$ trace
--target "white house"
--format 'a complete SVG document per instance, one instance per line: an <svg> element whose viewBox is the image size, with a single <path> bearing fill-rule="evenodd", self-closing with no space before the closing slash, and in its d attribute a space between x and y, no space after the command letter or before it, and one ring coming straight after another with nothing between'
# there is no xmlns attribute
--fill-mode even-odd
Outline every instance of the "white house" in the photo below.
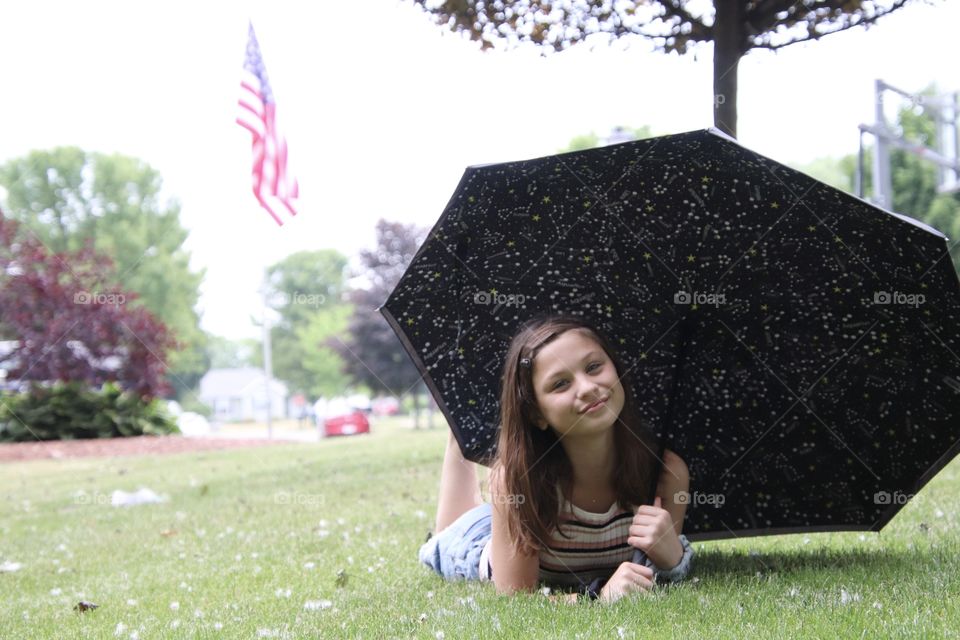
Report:
<svg viewBox="0 0 960 640"><path fill-rule="evenodd" d="M218 422L235 421L264 421L266 417L266 377L261 369L245 367L241 368L211 369L200 380L200 400L213 409L213 420ZM273 418L284 418L287 414L287 399L288 391L286 385L272 378L270 384L270 413Z"/></svg>

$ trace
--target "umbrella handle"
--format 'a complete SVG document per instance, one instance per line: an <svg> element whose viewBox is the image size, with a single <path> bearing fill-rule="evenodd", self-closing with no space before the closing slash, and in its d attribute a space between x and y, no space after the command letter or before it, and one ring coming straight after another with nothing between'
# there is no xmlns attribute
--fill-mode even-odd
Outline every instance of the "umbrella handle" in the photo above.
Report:
<svg viewBox="0 0 960 640"><path fill-rule="evenodd" d="M639 549L636 549L633 556L632 562L636 564L647 565L648 559L646 553Z"/></svg>

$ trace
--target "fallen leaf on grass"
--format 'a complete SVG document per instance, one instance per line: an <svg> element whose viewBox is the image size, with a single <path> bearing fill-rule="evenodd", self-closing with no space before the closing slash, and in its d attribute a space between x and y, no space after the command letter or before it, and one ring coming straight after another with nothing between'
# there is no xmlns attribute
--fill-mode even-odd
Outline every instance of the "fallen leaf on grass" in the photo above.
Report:
<svg viewBox="0 0 960 640"><path fill-rule="evenodd" d="M170 537L176 535L177 535L178 531L173 529L168 529L163 531L162 532L161 530L160 535L164 537Z"/></svg>
<svg viewBox="0 0 960 640"><path fill-rule="evenodd" d="M84 601L80 601L75 605L73 609L78 612L84 612L98 608L100 605L90 602Z"/></svg>

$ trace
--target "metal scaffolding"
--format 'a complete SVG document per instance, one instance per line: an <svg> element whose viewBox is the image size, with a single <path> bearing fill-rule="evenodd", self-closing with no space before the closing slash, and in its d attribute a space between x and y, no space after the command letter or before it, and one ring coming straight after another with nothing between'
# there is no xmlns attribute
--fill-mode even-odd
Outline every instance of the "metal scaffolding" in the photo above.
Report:
<svg viewBox="0 0 960 640"><path fill-rule="evenodd" d="M864 134L870 134L876 137L876 145L873 157L873 192L871 200L876 204L888 210L893 210L893 196L890 169L890 153L893 148L903 149L937 165L937 191L943 193L957 191L960 187L960 170L958 122L960 115L960 93L956 92L936 96L912 94L892 86L878 79L876 83L875 125L859 124L860 140L856 181L857 196L864 197L863 173L864 155ZM888 124L884 110L884 96L885 92L893 92L907 99L934 120L936 129L936 149L904 137Z"/></svg>

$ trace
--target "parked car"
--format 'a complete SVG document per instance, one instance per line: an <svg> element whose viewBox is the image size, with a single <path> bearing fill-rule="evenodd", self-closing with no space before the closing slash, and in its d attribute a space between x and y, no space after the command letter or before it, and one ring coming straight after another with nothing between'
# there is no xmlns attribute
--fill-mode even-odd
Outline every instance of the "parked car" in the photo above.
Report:
<svg viewBox="0 0 960 640"><path fill-rule="evenodd" d="M315 406L316 418L324 436L353 435L365 433L370 433L370 427L368 419L363 411L354 407L344 398L334 398L328 401L318 400Z"/></svg>
<svg viewBox="0 0 960 640"><path fill-rule="evenodd" d="M400 403L398 399L391 396L376 398L372 404L372 413L376 416L390 416L398 414L400 410Z"/></svg>
<svg viewBox="0 0 960 640"><path fill-rule="evenodd" d="M332 417L328 417L324 419L323 431L325 437L341 435L346 436L366 433L370 433L370 427L369 422L365 414L358 410L351 413Z"/></svg>
<svg viewBox="0 0 960 640"><path fill-rule="evenodd" d="M369 397L361 394L355 394L348 397L347 401L351 408L357 410L361 411L367 414L371 413L371 401Z"/></svg>

